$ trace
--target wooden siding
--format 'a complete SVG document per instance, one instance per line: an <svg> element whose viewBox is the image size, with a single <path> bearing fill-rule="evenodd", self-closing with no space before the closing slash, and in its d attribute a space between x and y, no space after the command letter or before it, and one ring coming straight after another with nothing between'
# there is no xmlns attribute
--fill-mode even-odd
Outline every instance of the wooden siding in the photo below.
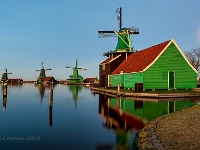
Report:
<svg viewBox="0 0 200 150"><path fill-rule="evenodd" d="M108 85L108 82L107 75L110 74L110 64L108 63L104 64L100 64L99 67L99 85L102 87L104 87Z"/></svg>
<svg viewBox="0 0 200 150"><path fill-rule="evenodd" d="M135 87L135 83L143 83L143 73L139 72L139 73L122 74L114 75L110 75L109 78L109 84L110 82L109 86L113 87L117 87L118 83L120 83L120 86L126 88L133 88Z"/></svg>
<svg viewBox="0 0 200 150"><path fill-rule="evenodd" d="M124 75L123 74L120 74L116 75L110 75L109 78L109 83L110 81L109 86L113 87L117 87L119 82L120 84L121 85L119 86L124 87Z"/></svg>
<svg viewBox="0 0 200 150"><path fill-rule="evenodd" d="M135 83L143 83L143 73L139 72L138 73L134 73L124 74L124 88L134 88L135 87Z"/></svg>
<svg viewBox="0 0 200 150"><path fill-rule="evenodd" d="M174 43L172 42L163 53L156 61L152 66L145 71L144 72L143 76L144 80L143 83L143 88L146 89L168 89L169 84L168 83L168 72L170 71L174 71L175 73L175 78L174 76L175 84L175 88L178 89L184 89L196 87L197 83L196 78L197 80L197 74L188 64Z"/></svg>

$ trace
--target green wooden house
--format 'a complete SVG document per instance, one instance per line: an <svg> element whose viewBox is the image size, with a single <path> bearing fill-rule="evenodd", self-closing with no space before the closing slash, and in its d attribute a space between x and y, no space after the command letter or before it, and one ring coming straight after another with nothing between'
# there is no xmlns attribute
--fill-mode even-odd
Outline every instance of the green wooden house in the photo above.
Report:
<svg viewBox="0 0 200 150"><path fill-rule="evenodd" d="M131 54L125 59L123 61L108 77L108 86L113 87L117 87L117 84L120 83L121 87L128 88L135 88L135 83L143 83L143 90L148 89L188 89L193 88L197 86L197 71L188 61L175 41L173 39L167 41L142 50L136 52Z"/></svg>

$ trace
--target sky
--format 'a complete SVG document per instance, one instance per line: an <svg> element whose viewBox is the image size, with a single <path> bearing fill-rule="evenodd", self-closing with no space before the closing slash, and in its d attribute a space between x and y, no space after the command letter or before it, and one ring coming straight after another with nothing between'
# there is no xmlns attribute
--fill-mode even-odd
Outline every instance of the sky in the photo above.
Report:
<svg viewBox="0 0 200 150"><path fill-rule="evenodd" d="M69 78L72 73L72 69L64 68L67 66L75 66L76 57L78 60L78 66L88 70L78 72L85 78L99 76L99 63L105 59L102 53L115 49L117 42L117 37L103 38L98 38L98 30L119 30L119 24L117 18L116 9L122 7L122 27L139 27L140 34L132 36L132 44L135 50L141 50L146 48L169 40L174 39L182 51L185 52L196 48L200 48L200 15L199 11L200 1L198 0L138 0L0 0L0 74L5 72L5 68L12 73L8 78L21 78L24 80L35 80L39 74L36 70L40 69L43 61L44 67L53 69L46 71L46 76L53 76L57 80L64 80Z"/></svg>

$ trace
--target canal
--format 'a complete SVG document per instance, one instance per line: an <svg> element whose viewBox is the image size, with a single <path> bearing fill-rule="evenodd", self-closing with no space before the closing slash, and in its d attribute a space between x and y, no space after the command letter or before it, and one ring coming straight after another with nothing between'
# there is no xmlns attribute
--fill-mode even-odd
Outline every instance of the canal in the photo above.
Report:
<svg viewBox="0 0 200 150"><path fill-rule="evenodd" d="M4 87L1 84L1 104L2 108L0 111L0 149L19 149L21 150L26 149L33 150L37 149L60 150L66 149L73 150L91 150L114 149L131 149L133 141L137 132L145 126L145 124L153 119L163 115L177 111L186 107L192 106L196 104L196 102L191 100L167 101L158 102L147 100L132 100L120 98L109 97L105 95L92 94L89 88L83 86L67 85L62 85L58 84L53 87L46 85L23 84L21 85L8 85Z"/></svg>

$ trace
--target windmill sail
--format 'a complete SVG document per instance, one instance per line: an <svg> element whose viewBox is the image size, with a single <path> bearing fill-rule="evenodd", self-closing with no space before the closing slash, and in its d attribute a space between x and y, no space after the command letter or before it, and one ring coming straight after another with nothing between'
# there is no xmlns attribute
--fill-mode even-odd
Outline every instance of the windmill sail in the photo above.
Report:
<svg viewBox="0 0 200 150"><path fill-rule="evenodd" d="M131 44L131 37L135 34L139 34L139 29L138 27L134 27L134 26L130 28L122 28L122 9L121 7L116 10L117 16L118 14L117 18L119 22L119 31L114 31L116 30L110 31L98 31L98 37L102 38L115 37L117 36L118 37L118 41L117 45L115 49L115 51L110 51L106 53L103 54L106 56L110 54L110 53L117 52L132 52L133 50L133 48Z"/></svg>
<svg viewBox="0 0 200 150"><path fill-rule="evenodd" d="M8 79L8 74L12 74L13 73L8 73L7 68L5 68L5 72L1 74L3 75L2 76L1 80L2 82L6 82Z"/></svg>
<svg viewBox="0 0 200 150"><path fill-rule="evenodd" d="M35 71L39 71L40 73L39 77L37 77L37 82L42 82L45 77L46 79L46 75L45 72L48 70L53 70L49 68L48 69L44 69L44 66L42 61L42 64L41 69Z"/></svg>
<svg viewBox="0 0 200 150"><path fill-rule="evenodd" d="M117 37L117 36L114 31L98 31L98 37L101 38L115 37Z"/></svg>
<svg viewBox="0 0 200 150"><path fill-rule="evenodd" d="M83 78L80 74L79 76L78 70L88 70L84 68L79 68L78 65L78 59L76 59L76 62L75 67L66 66L66 68L72 68L73 70L73 75L68 76L71 78L69 79L68 79L70 83L78 83L82 82Z"/></svg>

